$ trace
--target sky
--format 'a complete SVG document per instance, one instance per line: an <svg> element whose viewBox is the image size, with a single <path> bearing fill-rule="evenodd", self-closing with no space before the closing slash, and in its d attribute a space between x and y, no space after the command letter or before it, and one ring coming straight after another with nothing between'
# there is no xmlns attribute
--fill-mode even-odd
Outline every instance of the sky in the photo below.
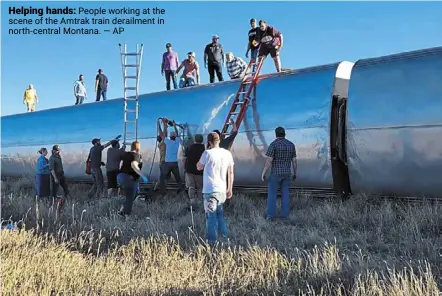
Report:
<svg viewBox="0 0 442 296"><path fill-rule="evenodd" d="M379 56L442 45L440 30L442 26L442 2L271 2L160 2L2 2L1 35L1 116L26 112L26 108L23 104L23 92L32 82L39 97L38 110L74 105L73 84L80 74L84 75L89 94L88 103L95 100L94 87L95 77L99 68L103 69L109 80L108 99L123 98L123 80L118 43L127 43L133 50L137 44L144 43L144 52L140 83L140 94L165 90L165 80L160 72L161 60L166 43L170 42L182 61L188 51L194 51L200 67L201 85L209 82L208 72L203 65L203 52L206 44L210 43L212 35L217 34L226 53L230 51L246 60L245 55L250 18L263 19L283 33L285 45L281 51L282 68L296 69L347 60L354 62L359 59ZM99 35L8 35L9 28L18 28L25 25L9 25L8 20L12 17L8 13L8 6L42 8L48 6L54 8L74 7L95 8L165 8L164 24L150 25L92 25L79 27L105 29L124 26L124 34L103 33ZM268 59L261 73L274 73L274 63ZM225 67L223 71L225 79L229 79ZM25 18L35 19L39 16L30 15ZM41 29L54 26L40 25ZM39 25L26 25L33 28ZM132 15L119 16L127 18Z"/></svg>

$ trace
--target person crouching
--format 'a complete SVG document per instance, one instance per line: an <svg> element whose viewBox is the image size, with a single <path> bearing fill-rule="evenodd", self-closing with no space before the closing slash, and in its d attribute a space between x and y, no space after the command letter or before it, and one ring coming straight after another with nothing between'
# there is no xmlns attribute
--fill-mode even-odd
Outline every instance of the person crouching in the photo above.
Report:
<svg viewBox="0 0 442 296"><path fill-rule="evenodd" d="M140 144L138 141L134 141L131 145L131 151L125 152L122 158L122 165L119 173L117 177L118 182L122 188L124 194L126 199L121 208L118 212L119 215L124 217L131 214L132 208L133 203L135 199L139 192L139 178L141 177L146 184L148 181L147 177L143 175L141 171L142 167L142 157L140 153Z"/></svg>
<svg viewBox="0 0 442 296"><path fill-rule="evenodd" d="M45 197L49 197L51 193L50 192L50 178L49 161L46 157L48 153L47 149L45 148L41 148L38 152L41 156L39 157L37 161L36 174L36 187L37 197L40 198Z"/></svg>

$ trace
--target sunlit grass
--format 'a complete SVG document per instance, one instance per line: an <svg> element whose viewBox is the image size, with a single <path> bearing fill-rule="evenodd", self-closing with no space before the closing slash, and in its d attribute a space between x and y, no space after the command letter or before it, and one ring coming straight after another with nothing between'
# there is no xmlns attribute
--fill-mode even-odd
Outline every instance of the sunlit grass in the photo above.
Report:
<svg viewBox="0 0 442 296"><path fill-rule="evenodd" d="M201 207L194 211L194 229L184 196L167 197L147 203L137 200L132 217L126 221L116 215L118 201L106 199L87 201L84 186L71 186L75 199L68 202L60 213L49 200L37 202L33 196L31 180L24 179L2 184L2 219L21 220L27 231L1 231L2 295L190 295L385 295L438 295L442 277L442 218L440 206L428 204L412 205L400 205L390 202L370 203L361 195L346 202L313 200L307 196L293 196L289 221L268 223L264 218L265 198L237 195L225 212L233 245L211 249L204 244L205 222Z"/></svg>

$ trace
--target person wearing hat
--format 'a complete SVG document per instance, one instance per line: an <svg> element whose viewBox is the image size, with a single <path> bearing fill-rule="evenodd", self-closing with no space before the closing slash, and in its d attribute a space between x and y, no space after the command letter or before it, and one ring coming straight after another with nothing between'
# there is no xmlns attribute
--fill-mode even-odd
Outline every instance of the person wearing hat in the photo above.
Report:
<svg viewBox="0 0 442 296"><path fill-rule="evenodd" d="M34 112L35 110L35 104L38 103L38 97L34 88L32 84L29 84L29 88L25 90L24 94L24 98L23 103L24 104L27 106L27 112Z"/></svg>
<svg viewBox="0 0 442 296"><path fill-rule="evenodd" d="M256 24L256 19L252 18L250 21L251 28L248 33L248 43L247 50L245 56L247 59L248 57L249 51L251 51L251 60L252 58L255 62L255 66L254 64L251 71L255 72L256 66L256 60L259 46L253 44L253 41L259 29Z"/></svg>
<svg viewBox="0 0 442 296"><path fill-rule="evenodd" d="M246 62L239 57L235 57L233 53L231 52L230 52L226 54L226 64L227 72L229 76L232 80L235 79L243 78L246 73L248 66Z"/></svg>
<svg viewBox="0 0 442 296"><path fill-rule="evenodd" d="M48 153L47 149L43 147L37 153L41 155L40 156L37 161L36 174L36 187L37 197L40 198L45 197L49 197L50 195L50 177L49 162L47 158L46 157Z"/></svg>
<svg viewBox="0 0 442 296"><path fill-rule="evenodd" d="M225 62L225 57L223 47L219 42L219 36L215 34L212 38L212 42L206 45L204 52L204 62L205 66L208 70L210 78L210 83L215 83L215 71L219 82L223 81L222 67Z"/></svg>
<svg viewBox="0 0 442 296"><path fill-rule="evenodd" d="M102 95L103 98L103 101L106 100L106 95L108 84L108 79L106 75L104 74L103 73L102 69L100 69L99 68L98 73L96 76L95 87L96 97L96 101L100 101Z"/></svg>
<svg viewBox="0 0 442 296"><path fill-rule="evenodd" d="M108 184L108 197L111 197L118 187L117 180L117 175L118 175L123 154L125 153L126 146L124 145L120 148L119 140L115 139L111 141L111 147L107 150L106 173Z"/></svg>
<svg viewBox="0 0 442 296"><path fill-rule="evenodd" d="M161 66L161 75L165 75L166 81L166 89L170 91L170 84L171 78L173 83L174 89L178 88L176 79L176 75L175 75L180 63L179 62L178 54L172 50L172 45L169 43L167 43L166 46L167 51L163 54Z"/></svg>
<svg viewBox="0 0 442 296"><path fill-rule="evenodd" d="M260 20L259 23L259 30L258 30L254 40L252 42L254 46L259 46L258 56L258 60L265 58L269 53L274 60L276 71L281 73L281 63L279 55L280 51L283 46L283 36L281 32L272 26L268 25L265 20Z"/></svg>
<svg viewBox="0 0 442 296"><path fill-rule="evenodd" d="M111 141L107 142L105 145L101 145L101 138L94 138L92 141L93 148L92 146L88 157L88 161L90 161L91 173L93 180L93 185L88 194L89 198L97 197L98 198L103 196L104 186L103 174L100 166L105 165L102 161L102 151L106 148L111 145ZM122 136L119 136L114 139L117 140Z"/></svg>
<svg viewBox="0 0 442 296"><path fill-rule="evenodd" d="M182 88L195 85L195 81L196 79L196 84L200 84L199 67L199 65L195 58L195 53L193 52L188 52L187 57L181 64L178 68L175 74L175 78L183 67L184 70L182 75L180 79L180 88Z"/></svg>
<svg viewBox="0 0 442 296"><path fill-rule="evenodd" d="M58 205L61 206L63 205L63 199L57 197L58 190L60 185L62 188L64 193L64 197L69 197L69 191L66 180L64 174L64 170L62 160L60 153L61 149L60 149L59 145L54 145L52 148L52 154L49 159L49 169L51 173L52 193L52 197L56 200Z"/></svg>

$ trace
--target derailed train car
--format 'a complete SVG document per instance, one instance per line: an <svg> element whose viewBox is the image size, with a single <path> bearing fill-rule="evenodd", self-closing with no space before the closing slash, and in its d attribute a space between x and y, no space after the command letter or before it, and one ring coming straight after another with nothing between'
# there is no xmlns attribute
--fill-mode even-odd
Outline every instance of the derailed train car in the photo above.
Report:
<svg viewBox="0 0 442 296"><path fill-rule="evenodd" d="M293 185L297 187L320 188L333 188L338 192L348 193L368 190L376 193L410 195L422 194L436 196L442 194L442 183L437 181L436 170L442 168L442 159L440 131L442 102L442 47L378 58L361 60L356 63L344 62L281 73L262 75L256 89L256 100L251 104L232 149L235 161L235 184L250 187L264 186L260 179L266 149L274 137L274 128L280 125L286 127L287 137L296 144L298 155L298 178ZM85 173L85 162L93 137L111 139L123 131L123 103L122 98L103 102L73 106L2 117L2 176L16 176L33 173L37 156L36 151L43 146L49 148L56 143L62 147L63 159L67 177L78 181L91 179ZM158 180L158 153L154 154L156 143L156 122L159 117L166 117L191 126L192 132L205 134L222 126L240 82L236 80L172 91L147 94L139 97L138 137L141 142L144 165L143 169L148 175L152 166L151 180Z"/></svg>

